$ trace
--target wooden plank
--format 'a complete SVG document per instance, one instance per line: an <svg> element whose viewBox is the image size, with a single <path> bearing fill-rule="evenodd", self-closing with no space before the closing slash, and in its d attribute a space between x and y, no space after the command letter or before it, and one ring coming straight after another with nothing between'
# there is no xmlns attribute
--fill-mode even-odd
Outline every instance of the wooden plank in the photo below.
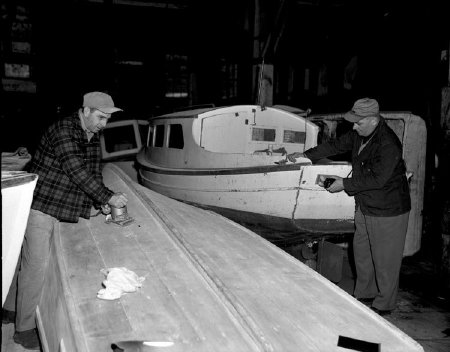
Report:
<svg viewBox="0 0 450 352"><path fill-rule="evenodd" d="M113 224L105 225L103 217L92 218L88 226L80 230L78 226L67 225L64 232L75 234L69 238L63 237L64 247L75 250L65 252L68 258L76 258L68 260L68 267L79 268L71 270L75 289L79 295L85 297L78 306L90 348L94 350L103 348L112 342L123 339L124 331L128 333L128 338L137 339L170 340L179 335L184 336L184 342L194 346L199 341L206 341L204 350L214 349L217 338L213 339L210 335L216 335L218 331L222 331L222 342L223 350L235 350L247 345L246 350L254 350L247 338L243 337L216 297L204 284L195 269L187 270L180 275L180 267L189 268L190 262L168 236L165 229L155 221L136 222L136 226L123 228ZM90 273L97 278L101 268L123 266L147 277L144 287L138 292L126 295L118 301L108 302L96 300L95 294L103 278L97 280L96 284L89 279L83 277L83 273ZM135 207L131 196L128 208L130 214L138 215L142 213L141 217L150 218L148 210L139 205ZM91 260L85 256L94 256L101 259L96 260L92 266L95 273L89 270ZM95 292L83 284L89 282L95 288ZM218 321L212 326L208 317ZM185 306L193 304L195 308L187 310ZM98 253L92 249L92 242L97 247ZM85 292L90 292L91 298L87 298ZM115 323L108 326L108 320ZM118 313L121 308L125 314ZM192 303L192 297L197 297ZM150 233L152 240L148 240ZM75 264L78 259L80 264Z"/></svg>
<svg viewBox="0 0 450 352"><path fill-rule="evenodd" d="M57 255L57 241L53 241L51 244L50 256L41 297L37 309L38 314L37 319L39 330L43 344L44 352L58 351L58 347L61 340L64 340L72 346L75 346L77 340L78 326L72 322L79 317L71 315L72 299L66 296L64 287L65 277L64 267L61 271L61 262L62 256Z"/></svg>
<svg viewBox="0 0 450 352"><path fill-rule="evenodd" d="M106 224L101 216L79 224L62 224L59 236L64 269L60 275L66 277L70 299L74 308L67 311L81 340L71 345L64 339L66 351L107 351L113 341L136 340L168 341L175 342L170 351L273 351L324 351L339 350L337 343L339 336L343 335L381 344L383 351L424 351L417 343L333 284L294 258L250 231L216 214L172 200L133 183L115 167L107 166L104 172L105 183L113 190L125 192L129 198L128 213L136 219L132 225L123 228L113 224ZM146 278L142 288L115 301L102 301L95 297L103 279L100 269L123 266Z"/></svg>
<svg viewBox="0 0 450 352"><path fill-rule="evenodd" d="M70 234L70 236L65 236L61 238L61 244L63 253L63 257L66 269L66 274L70 277L71 289L74 296L78 297L79 300L90 297L95 296L97 292L101 287L101 283L104 277L98 268L103 268L105 264L101 257L94 239L90 231L87 220L80 219L79 223L74 224L70 223L61 224L61 230L62 234Z"/></svg>
<svg viewBox="0 0 450 352"><path fill-rule="evenodd" d="M204 283L195 268L189 260L167 235L167 231L158 222L146 221L141 223L138 219L135 227L120 228L114 225L110 228L107 241L102 235L99 224L94 224L93 229L94 236L102 249L102 254L108 267L117 266L124 266L140 275L147 276L146 281L152 285L145 285L140 292L140 300L145 299L146 304L134 306L132 302L137 299L137 295L127 295L123 300L133 326L137 335L145 335L149 338L148 329L156 334L160 332L164 333L164 339L173 339L174 335L184 335L186 341L190 342L203 340L208 341L212 340L210 335L215 335L218 330L223 330L223 336L234 336L228 343L224 337L220 344L230 350L236 349L235 341L239 341L240 347L248 344L235 326L217 298ZM149 218L149 212L143 207L134 207L131 199L128 208L129 213L138 218ZM142 315L147 315L152 317L151 321L144 325L140 323ZM216 320L216 326L209 324L212 317ZM150 233L154 240L149 243L147 239ZM123 255L125 253L133 253L132 257ZM161 340L162 336L155 336L156 340ZM254 350L250 345L247 350ZM122 255L117 252L118 247ZM186 268L182 272L179 268Z"/></svg>
<svg viewBox="0 0 450 352"><path fill-rule="evenodd" d="M411 201L411 208L409 216L408 226L405 243L404 256L409 256L414 254L420 249L421 245L423 219L424 191L426 163L426 155L427 131L425 121L411 114L403 114L399 117L405 121L405 127L403 143L403 158L405 161L407 172L411 172L412 176L409 182Z"/></svg>
<svg viewBox="0 0 450 352"><path fill-rule="evenodd" d="M336 296L342 295L345 300L349 298L345 292L341 291L320 276L313 272L322 283L336 291L337 295L332 295L330 300L321 293L325 288L320 285L318 281L312 279L309 272L305 273L300 286L294 286L289 278L282 274L287 268L292 266L293 258L289 256L289 262L283 261L279 258L288 256L276 247L247 230L231 222L216 215L217 219L225 220L229 226L227 229L223 223L219 228L215 227L210 214L207 222L197 214L187 214L196 208L171 200L167 200L170 206L161 209L161 214L167 214L175 227L181 230L197 253L202 253L213 271L219 275L227 287L239 287L244 281L246 285L245 296L237 297L244 301L246 306L255 306L254 312L259 312L264 300L270 297L277 297L281 287L288 288L283 293L288 292L279 309L268 315L264 312L257 320L266 319L262 326L271 327L278 316L283 312L298 309L297 313L292 316L292 324L301 316L308 313L312 316L330 316L330 306L334 306L331 312L336 314L335 325L345 326L354 319L359 320L368 312L355 311L355 316L342 316L341 306L336 307ZM327 318L319 325L322 331L330 331L330 343L337 340L337 335L331 333L333 326ZM301 293L304 298L309 299L309 305L300 308L296 299ZM161 197L155 202L160 208L165 203L165 199L156 194L151 197ZM302 337L313 336L318 326L313 324L314 328ZM300 340L292 343L299 345L311 342ZM377 336L382 342L385 331ZM270 276L272 280L268 285L263 285ZM364 336L364 332L359 332L355 338ZM281 336L284 341L289 341L289 336ZM237 260L244 255L243 263ZM248 246L245 246L245 240L249 240ZM215 242L211 247L212 239L220 243ZM371 312L376 320L379 317ZM268 297L264 297L261 293L266 293ZM368 310L362 304L361 309ZM272 333L270 327L266 333ZM189 222L193 228L188 228ZM318 302L318 297L324 300ZM300 264L294 260L295 264Z"/></svg>
<svg viewBox="0 0 450 352"><path fill-rule="evenodd" d="M219 298L223 304L227 307L228 312L237 320L240 326L251 339L263 350L271 350L271 346L266 341L258 326L247 312L245 308L234 295L222 282L220 278L209 266L206 262L201 259L185 240L183 235L179 231L177 226L175 226L144 192L138 192L145 202L150 205L152 209L156 212L158 216L167 227L169 236L174 240L198 273L200 274L209 286L209 287Z"/></svg>

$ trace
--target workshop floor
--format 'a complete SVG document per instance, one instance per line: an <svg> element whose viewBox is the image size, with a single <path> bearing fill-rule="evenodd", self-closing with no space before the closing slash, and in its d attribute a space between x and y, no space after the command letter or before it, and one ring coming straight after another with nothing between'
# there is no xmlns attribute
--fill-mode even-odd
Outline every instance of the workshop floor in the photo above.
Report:
<svg viewBox="0 0 450 352"><path fill-rule="evenodd" d="M421 344L426 352L450 352L450 303L448 298L441 296L439 292L438 281L432 263L419 254L412 257L404 258L401 271L398 307L391 315L384 317L389 321ZM2 325L2 335L1 352L19 352L28 351L15 344L12 338L14 331L12 324ZM354 282L347 255L344 255L344 261L342 273L342 279L337 285L351 294Z"/></svg>
<svg viewBox="0 0 450 352"><path fill-rule="evenodd" d="M401 270L399 296L398 294L397 309L389 315L383 317L400 329L423 346L425 352L446 352L450 351L450 306L449 297L445 297L440 294L436 276L434 273L433 265L428 261L424 260L420 255L404 258ZM347 261L343 267L343 276L342 281L337 284L347 292L352 293L354 281L350 266L346 257L343 258Z"/></svg>

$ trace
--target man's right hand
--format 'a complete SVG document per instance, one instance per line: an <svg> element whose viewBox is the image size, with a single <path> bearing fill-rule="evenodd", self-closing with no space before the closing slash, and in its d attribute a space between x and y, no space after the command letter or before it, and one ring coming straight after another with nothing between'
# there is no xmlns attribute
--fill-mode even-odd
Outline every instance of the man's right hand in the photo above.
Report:
<svg viewBox="0 0 450 352"><path fill-rule="evenodd" d="M113 195L108 202L109 205L114 207L117 208L121 208L125 206L127 204L128 200L125 194L120 192L118 192Z"/></svg>
<svg viewBox="0 0 450 352"><path fill-rule="evenodd" d="M303 153L297 152L295 152L287 155L287 159L291 162L295 163L297 158L301 157L306 158L306 157Z"/></svg>
<svg viewBox="0 0 450 352"><path fill-rule="evenodd" d="M111 212L111 208L109 204L103 204L105 205L101 205L101 209L103 214L106 215L110 214Z"/></svg>

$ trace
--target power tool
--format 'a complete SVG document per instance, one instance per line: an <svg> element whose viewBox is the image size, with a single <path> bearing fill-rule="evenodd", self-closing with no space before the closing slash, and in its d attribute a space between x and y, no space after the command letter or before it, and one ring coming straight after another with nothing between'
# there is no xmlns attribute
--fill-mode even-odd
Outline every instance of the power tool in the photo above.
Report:
<svg viewBox="0 0 450 352"><path fill-rule="evenodd" d="M133 218L129 216L127 211L127 207L125 206L118 208L111 206L111 213L106 216L106 218L105 222L108 223L113 223L123 227L129 225L134 222L134 218Z"/></svg>

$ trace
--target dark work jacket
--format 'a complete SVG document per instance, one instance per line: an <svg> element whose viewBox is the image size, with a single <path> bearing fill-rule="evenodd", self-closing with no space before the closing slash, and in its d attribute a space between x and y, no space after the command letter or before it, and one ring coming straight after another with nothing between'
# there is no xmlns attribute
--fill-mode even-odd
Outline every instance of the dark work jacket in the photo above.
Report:
<svg viewBox="0 0 450 352"><path fill-rule="evenodd" d="M343 180L345 192L349 195L355 197L356 206L359 206L363 214L373 216L379 216L383 217L400 215L410 211L411 205L409 187L406 177L406 170L404 161L402 157L402 146L394 131L386 123L382 117L372 137L362 151L357 155L363 141L363 137L359 136L356 131L352 130L336 140L322 144L314 148L307 150L304 154L314 162L326 157L352 151L352 176Z"/></svg>

